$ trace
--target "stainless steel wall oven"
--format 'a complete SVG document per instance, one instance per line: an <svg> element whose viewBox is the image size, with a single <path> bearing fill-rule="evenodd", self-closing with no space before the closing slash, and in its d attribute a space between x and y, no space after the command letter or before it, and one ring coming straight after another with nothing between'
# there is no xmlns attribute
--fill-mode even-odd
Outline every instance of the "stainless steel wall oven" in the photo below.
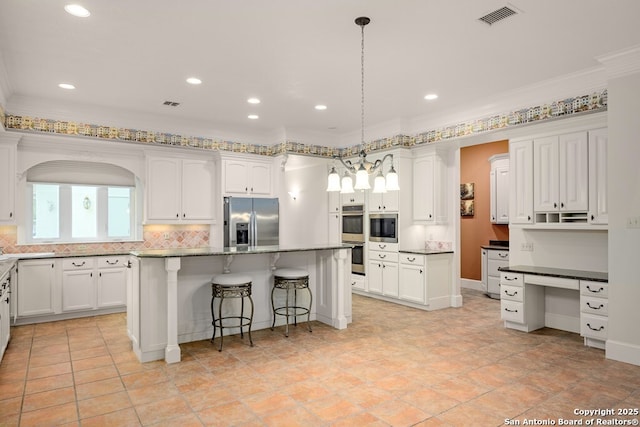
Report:
<svg viewBox="0 0 640 427"><path fill-rule="evenodd" d="M348 205L342 207L342 241L351 243L356 242L365 242L364 221L364 205Z"/></svg>

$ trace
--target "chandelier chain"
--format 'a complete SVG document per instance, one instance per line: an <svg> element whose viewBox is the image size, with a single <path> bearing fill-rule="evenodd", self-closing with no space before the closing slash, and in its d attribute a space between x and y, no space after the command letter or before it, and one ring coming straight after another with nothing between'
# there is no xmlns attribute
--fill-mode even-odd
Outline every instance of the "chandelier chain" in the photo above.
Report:
<svg viewBox="0 0 640 427"><path fill-rule="evenodd" d="M361 25L361 138L362 150L364 150L365 142L364 136L365 116L365 103L364 80L364 31L365 23Z"/></svg>

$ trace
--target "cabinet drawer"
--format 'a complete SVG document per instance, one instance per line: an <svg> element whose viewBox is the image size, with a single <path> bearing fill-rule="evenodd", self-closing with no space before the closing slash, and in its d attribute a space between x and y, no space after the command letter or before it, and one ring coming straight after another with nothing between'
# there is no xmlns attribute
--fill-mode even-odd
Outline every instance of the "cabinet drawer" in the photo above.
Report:
<svg viewBox="0 0 640 427"><path fill-rule="evenodd" d="M491 276L500 277L501 273L498 269L500 267L508 267L508 261L492 259L488 259L487 262L487 272L489 276Z"/></svg>
<svg viewBox="0 0 640 427"><path fill-rule="evenodd" d="M523 302L524 288L525 287L507 285L503 284L500 288L501 289L500 293L501 299L505 299L509 300Z"/></svg>
<svg viewBox="0 0 640 427"><path fill-rule="evenodd" d="M608 284L606 283L600 282L580 281L580 290L582 295L589 296L594 296L604 298L608 298Z"/></svg>
<svg viewBox="0 0 640 427"><path fill-rule="evenodd" d="M522 274L506 272L501 272L500 277L500 283L503 285L519 286L523 286L524 280L524 275Z"/></svg>
<svg viewBox="0 0 640 427"><path fill-rule="evenodd" d="M581 335L602 340L606 340L608 335L608 318L603 316L599 316L586 314L581 314Z"/></svg>
<svg viewBox="0 0 640 427"><path fill-rule="evenodd" d="M520 323L524 323L524 306L522 302L513 301L509 300L501 299L501 318L506 321L510 321Z"/></svg>
<svg viewBox="0 0 640 427"><path fill-rule="evenodd" d="M397 252L390 252L374 251L370 251L369 254L369 261L379 261L398 262L399 257Z"/></svg>
<svg viewBox="0 0 640 427"><path fill-rule="evenodd" d="M81 258L67 258L63 259L62 264L63 270L75 270L88 269L92 269L94 265L93 258L87 257Z"/></svg>
<svg viewBox="0 0 640 427"><path fill-rule="evenodd" d="M400 257L400 262L403 264L424 266L425 262L425 256L423 255L407 254L401 254Z"/></svg>
<svg viewBox="0 0 640 427"><path fill-rule="evenodd" d="M598 315L607 316L608 314L608 299L593 297L581 296L581 312L585 313L589 313Z"/></svg>
<svg viewBox="0 0 640 427"><path fill-rule="evenodd" d="M97 259L98 264L98 268L109 268L122 267L126 267L127 261L127 256L104 256Z"/></svg>
<svg viewBox="0 0 640 427"><path fill-rule="evenodd" d="M509 251L507 250L504 251L500 250L488 250L488 259L491 260L499 260L508 261L509 259Z"/></svg>
<svg viewBox="0 0 640 427"><path fill-rule="evenodd" d="M368 249L370 250L377 251L394 252L398 252L399 248L399 244L397 243L375 242L369 242L368 245Z"/></svg>

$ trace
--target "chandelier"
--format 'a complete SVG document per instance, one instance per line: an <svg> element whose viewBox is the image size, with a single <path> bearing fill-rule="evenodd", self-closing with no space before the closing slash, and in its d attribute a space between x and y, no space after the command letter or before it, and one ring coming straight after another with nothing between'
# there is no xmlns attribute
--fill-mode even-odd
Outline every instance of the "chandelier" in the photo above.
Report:
<svg viewBox="0 0 640 427"><path fill-rule="evenodd" d="M387 191L399 191L398 176L393 166L393 154L387 154L381 159L371 162L367 161L364 149L364 119L365 115L364 102L364 27L371 22L368 17L360 17L355 19L355 23L361 27L361 145L363 148L359 153L359 160L354 165L350 160L344 161L340 155L333 158L339 160L346 169L342 180L333 165L328 177L328 182L327 191L339 191L342 193L352 193L356 190L367 190L371 188L369 181L369 175L375 174L373 193L383 193ZM391 166L385 178L382 172L382 165L388 157L391 162ZM355 175L356 182L354 187L351 175Z"/></svg>

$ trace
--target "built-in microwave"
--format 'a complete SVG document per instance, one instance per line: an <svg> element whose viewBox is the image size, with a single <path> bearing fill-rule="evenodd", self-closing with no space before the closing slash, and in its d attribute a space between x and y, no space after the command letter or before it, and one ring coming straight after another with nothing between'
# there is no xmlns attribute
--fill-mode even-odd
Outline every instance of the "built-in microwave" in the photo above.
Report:
<svg viewBox="0 0 640 427"><path fill-rule="evenodd" d="M342 242L365 242L364 225L364 205L348 205L342 207Z"/></svg>
<svg viewBox="0 0 640 427"><path fill-rule="evenodd" d="M386 213L382 214L369 214L369 241L379 242L398 243L398 214L391 214Z"/></svg>

